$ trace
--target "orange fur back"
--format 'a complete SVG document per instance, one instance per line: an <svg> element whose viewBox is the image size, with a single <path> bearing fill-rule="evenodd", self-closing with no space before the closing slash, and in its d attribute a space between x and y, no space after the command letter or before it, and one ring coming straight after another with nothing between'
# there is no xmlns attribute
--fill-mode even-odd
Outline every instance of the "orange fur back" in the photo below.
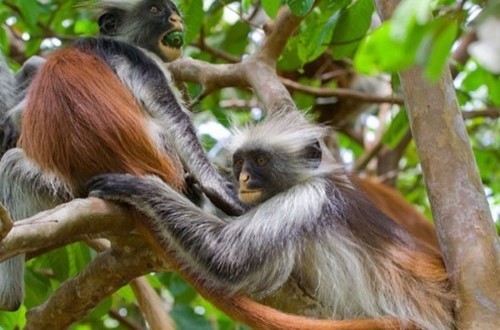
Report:
<svg viewBox="0 0 500 330"><path fill-rule="evenodd" d="M183 173L168 156L161 151L147 132L145 116L129 90L124 87L109 67L100 59L93 55L69 48L57 52L49 58L33 82L23 120L19 146L25 150L28 156L40 165L43 170L52 172L63 177L78 194L89 179L98 174L112 172L130 173L136 175L155 174L177 189L181 189L183 185Z"/></svg>
<svg viewBox="0 0 500 330"><path fill-rule="evenodd" d="M373 179L354 177L353 179L355 183L361 190L367 194L369 198L378 209L399 223L413 235L422 241L427 243L435 248L439 249L437 235L434 226L409 203L395 190L381 183L374 181Z"/></svg>

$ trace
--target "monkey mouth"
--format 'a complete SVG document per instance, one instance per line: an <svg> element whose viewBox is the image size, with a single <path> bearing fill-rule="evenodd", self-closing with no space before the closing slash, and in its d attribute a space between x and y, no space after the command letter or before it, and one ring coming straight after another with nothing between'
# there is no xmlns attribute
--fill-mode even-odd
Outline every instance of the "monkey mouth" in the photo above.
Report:
<svg viewBox="0 0 500 330"><path fill-rule="evenodd" d="M165 33L161 39L161 43L165 46L170 48L179 49L184 45L184 33L182 30L178 29L174 29Z"/></svg>
<svg viewBox="0 0 500 330"><path fill-rule="evenodd" d="M243 202L249 204L253 204L257 202L258 202L262 195L262 189L253 189L251 190L240 190L239 193L239 199Z"/></svg>

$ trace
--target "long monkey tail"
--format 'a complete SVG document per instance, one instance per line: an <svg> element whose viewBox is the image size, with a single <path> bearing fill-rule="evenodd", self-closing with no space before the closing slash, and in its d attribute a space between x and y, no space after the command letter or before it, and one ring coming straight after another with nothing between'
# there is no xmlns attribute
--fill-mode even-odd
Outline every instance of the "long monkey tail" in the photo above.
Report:
<svg viewBox="0 0 500 330"><path fill-rule="evenodd" d="M150 173L158 176L175 188L180 190L184 185L183 171L171 160L174 155L166 155L154 141L147 129L146 118L130 91L124 86L108 66L96 56L71 48L56 52L48 59L34 80L29 91L27 107L24 115L19 146L24 149L28 157L38 163L43 170L55 173L65 179L78 195L87 181L97 174L113 172L128 173L139 175Z"/></svg>
<svg viewBox="0 0 500 330"><path fill-rule="evenodd" d="M354 330L417 330L416 325L409 323L403 323L398 319L391 317L372 319L336 320L326 320L314 319L302 316L288 314L257 302L247 297L239 295L233 296L229 296L225 293L209 289L192 273L178 260L168 248L166 242L158 237L148 228L144 222L141 222L138 229L155 250L169 266L182 275L182 277L194 287L198 293L232 318L248 325L253 329L272 330Z"/></svg>

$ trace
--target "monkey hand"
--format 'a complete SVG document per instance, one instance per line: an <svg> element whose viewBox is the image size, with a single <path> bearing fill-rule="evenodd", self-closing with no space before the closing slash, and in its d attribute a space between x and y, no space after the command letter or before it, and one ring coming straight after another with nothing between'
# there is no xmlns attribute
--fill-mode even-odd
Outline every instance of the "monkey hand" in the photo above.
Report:
<svg viewBox="0 0 500 330"><path fill-rule="evenodd" d="M185 195L190 201L199 206L202 204L203 196L203 191L199 183L196 179L195 176L188 172L184 173L184 178L186 186L184 193Z"/></svg>
<svg viewBox="0 0 500 330"><path fill-rule="evenodd" d="M217 184L206 185L206 182L202 184L202 188L204 193L205 193L212 203L224 212L229 215L236 216L241 215L244 211L244 207L242 203L238 200L236 191L234 190L234 186L228 182L226 183L221 177Z"/></svg>
<svg viewBox="0 0 500 330"><path fill-rule="evenodd" d="M149 187L150 183L143 178L129 174L104 174L93 177L87 184L88 197L98 197L107 200L122 202L129 204L135 204L134 200L136 197L143 196L148 193L148 190L153 190Z"/></svg>
<svg viewBox="0 0 500 330"><path fill-rule="evenodd" d="M125 203L133 206L141 210L145 207L145 202L157 199L167 203L169 199L174 200L183 200L187 199L157 177L153 176L148 176L140 177L129 174L103 174L93 177L87 184L88 197L98 197L106 200Z"/></svg>

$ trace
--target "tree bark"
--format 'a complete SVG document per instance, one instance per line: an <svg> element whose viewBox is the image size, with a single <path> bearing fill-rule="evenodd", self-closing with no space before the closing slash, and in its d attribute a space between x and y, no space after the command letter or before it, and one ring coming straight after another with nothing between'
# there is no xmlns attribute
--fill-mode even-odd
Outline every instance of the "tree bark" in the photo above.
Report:
<svg viewBox="0 0 500 330"><path fill-rule="evenodd" d="M413 135L415 139L424 178L445 262L458 295L457 312L457 328L462 329L495 329L500 323L500 271L499 262L500 244L482 185L465 127L456 98L450 73L447 68L437 84L433 85L425 79L422 68L416 67L400 73L400 77ZM377 10L384 21L390 17L399 0L376 0Z"/></svg>

